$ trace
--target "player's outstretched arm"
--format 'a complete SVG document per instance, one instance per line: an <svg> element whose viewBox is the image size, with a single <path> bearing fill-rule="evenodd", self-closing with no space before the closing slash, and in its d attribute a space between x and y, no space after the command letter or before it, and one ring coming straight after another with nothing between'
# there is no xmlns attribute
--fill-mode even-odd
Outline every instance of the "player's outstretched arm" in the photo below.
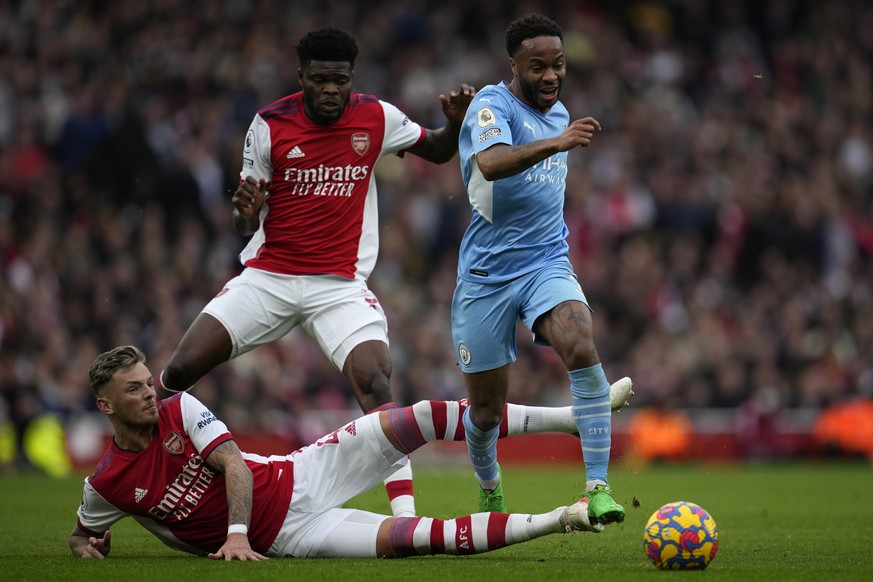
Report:
<svg viewBox="0 0 873 582"><path fill-rule="evenodd" d="M76 526L71 533L69 537L69 543L72 554L77 557L102 559L110 553L111 533L108 529L101 539L90 535Z"/></svg>
<svg viewBox="0 0 873 582"><path fill-rule="evenodd" d="M250 560L258 561L268 559L252 549L247 534L248 527L250 523L253 494L253 479L251 471L246 464L238 447L234 441L229 440L216 447L207 458L207 463L224 475L227 494L229 529L225 543L215 554L209 554L209 558L214 559L232 560L237 559L245 561Z"/></svg>
<svg viewBox="0 0 873 582"><path fill-rule="evenodd" d="M535 164L557 153L571 150L577 147L587 147L596 132L600 131L601 127L598 121L590 117L573 121L562 133L556 136L518 145L497 144L477 154L477 163L482 174L486 180L492 181L515 175L531 167Z"/></svg>
<svg viewBox="0 0 873 582"><path fill-rule="evenodd" d="M439 97L443 112L447 119L446 125L439 129L428 129L425 141L418 146L408 151L431 162L439 164L445 163L453 158L458 149L458 138L466 111L476 92L474 87L462 83L458 91L452 91L449 96L441 95Z"/></svg>

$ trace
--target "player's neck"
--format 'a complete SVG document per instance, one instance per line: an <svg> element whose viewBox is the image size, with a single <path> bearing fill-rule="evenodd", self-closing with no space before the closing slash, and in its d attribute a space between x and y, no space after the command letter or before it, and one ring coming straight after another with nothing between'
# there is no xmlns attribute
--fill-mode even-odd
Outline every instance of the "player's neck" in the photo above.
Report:
<svg viewBox="0 0 873 582"><path fill-rule="evenodd" d="M508 88L510 92L518 99L524 103L530 105L527 101L518 83L518 77L513 77L512 81L508 84Z"/></svg>
<svg viewBox="0 0 873 582"><path fill-rule="evenodd" d="M115 445L122 450L132 452L139 452L146 449L149 445L153 437L153 426L141 429L133 428L135 429L128 428L121 430L116 429L114 440Z"/></svg>

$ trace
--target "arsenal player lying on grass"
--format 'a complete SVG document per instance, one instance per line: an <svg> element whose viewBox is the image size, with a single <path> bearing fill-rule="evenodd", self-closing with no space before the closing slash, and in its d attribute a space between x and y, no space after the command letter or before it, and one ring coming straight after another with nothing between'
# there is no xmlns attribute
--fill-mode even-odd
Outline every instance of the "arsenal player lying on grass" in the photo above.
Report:
<svg viewBox="0 0 873 582"><path fill-rule="evenodd" d="M188 392L157 402L153 378L140 349L123 345L97 357L88 374L100 410L108 416L114 428L113 441L92 475L86 479L77 524L68 538L73 555L88 558L107 557L111 544L110 526L129 515L171 548L217 559L263 560L268 556L321 557L402 557L411 555L480 553L554 533L602 530L589 522L585 500L541 514L480 513L447 520L424 517L399 518L342 507L345 502L375 486L393 470L397 461L431 440L465 440L461 419L466 406L465 401L422 401L410 407L385 410L356 419L314 443L282 457L241 453L226 425ZM572 432L576 430L570 407L549 408L506 404L500 437L536 432ZM618 409L625 404L630 389L615 395Z"/></svg>

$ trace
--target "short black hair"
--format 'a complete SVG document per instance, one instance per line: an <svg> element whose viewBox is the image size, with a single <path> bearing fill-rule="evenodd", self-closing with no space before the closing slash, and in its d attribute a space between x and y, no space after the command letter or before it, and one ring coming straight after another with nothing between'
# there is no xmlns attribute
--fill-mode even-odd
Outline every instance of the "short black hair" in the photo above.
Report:
<svg viewBox="0 0 873 582"><path fill-rule="evenodd" d="M513 21L506 30L505 41L507 51L510 57L513 57L520 47L524 40L535 38L541 36L557 36L563 43L563 33L561 28L556 22L545 16L538 14L531 14Z"/></svg>
<svg viewBox="0 0 873 582"><path fill-rule="evenodd" d="M320 61L348 62L353 68L358 49L356 42L352 36L346 32L336 28L326 27L309 32L301 38L296 48L301 66L305 66L314 60Z"/></svg>

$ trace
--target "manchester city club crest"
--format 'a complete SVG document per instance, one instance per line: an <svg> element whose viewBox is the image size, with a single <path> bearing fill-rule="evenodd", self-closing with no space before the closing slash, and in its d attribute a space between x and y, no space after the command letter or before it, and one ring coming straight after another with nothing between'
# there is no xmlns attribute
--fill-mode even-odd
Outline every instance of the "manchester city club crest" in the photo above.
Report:
<svg viewBox="0 0 873 582"><path fill-rule="evenodd" d="M465 365L469 365L471 361L471 354L468 348L465 344L461 343L458 349L459 355L461 362Z"/></svg>

